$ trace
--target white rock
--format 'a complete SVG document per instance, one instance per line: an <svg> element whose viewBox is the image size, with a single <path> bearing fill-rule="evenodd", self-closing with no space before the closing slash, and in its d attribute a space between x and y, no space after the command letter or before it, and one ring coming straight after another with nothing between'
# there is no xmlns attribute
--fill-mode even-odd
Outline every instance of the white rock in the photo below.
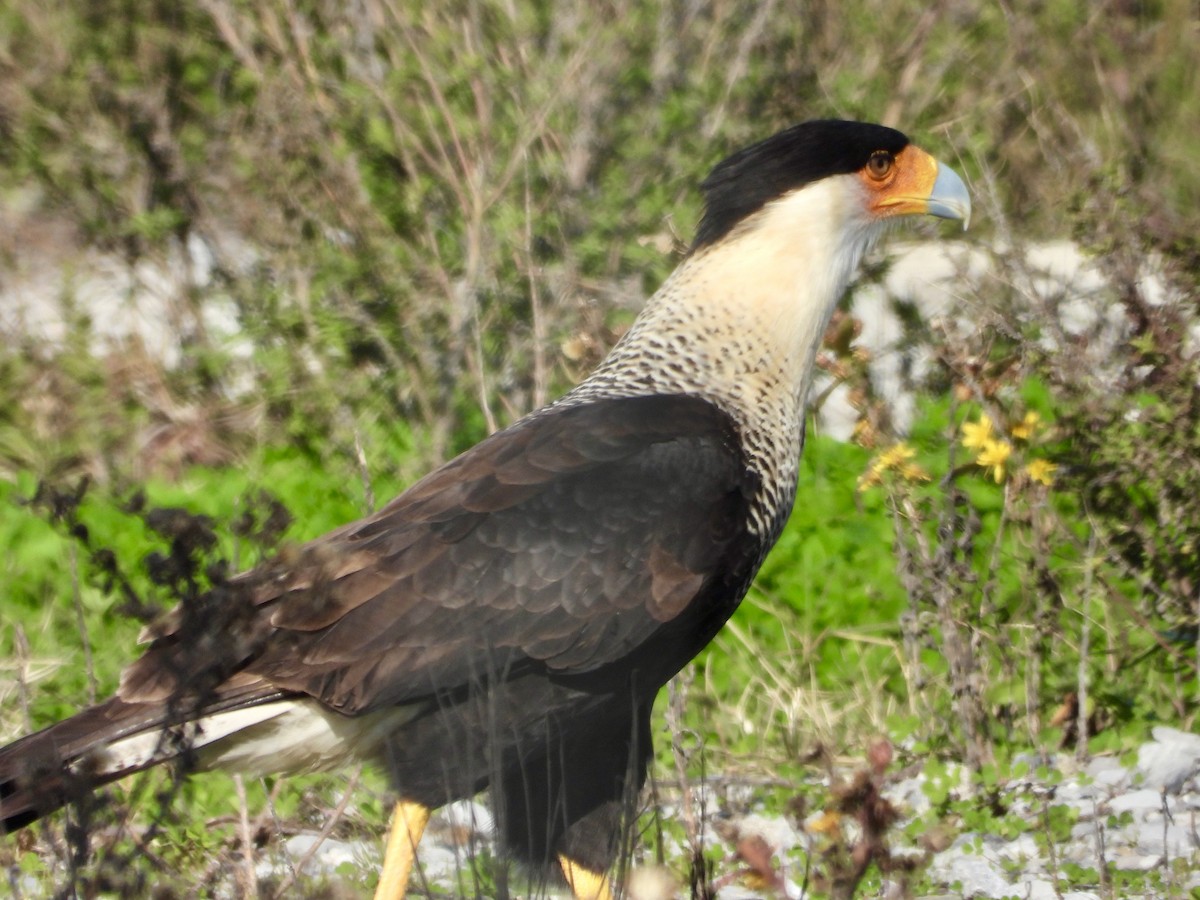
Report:
<svg viewBox="0 0 1200 900"><path fill-rule="evenodd" d="M721 888L718 893L719 900L762 900L762 892L758 890L752 890L736 884L730 884Z"/></svg>
<svg viewBox="0 0 1200 900"><path fill-rule="evenodd" d="M1149 811L1158 811L1162 809L1163 801L1160 792L1146 788L1115 796L1107 804L1108 809L1116 815L1123 812L1142 813Z"/></svg>
<svg viewBox="0 0 1200 900"><path fill-rule="evenodd" d="M339 867L348 864L356 871L365 870L374 865L372 861L378 859L379 849L375 842L353 841L349 842L327 837L321 841L318 834L311 832L303 832L286 839L279 851L260 853L255 866L256 876L261 879L287 878L303 863L303 867L300 871L301 877L326 876L333 874ZM313 856L305 859L311 851Z"/></svg>
<svg viewBox="0 0 1200 900"><path fill-rule="evenodd" d="M1091 820L1084 821L1080 820L1075 823L1072 828L1071 840L1079 840L1094 839L1098 825L1097 821Z"/></svg>
<svg viewBox="0 0 1200 900"><path fill-rule="evenodd" d="M1123 854L1109 859L1110 864L1120 871L1150 871L1159 867L1162 858L1155 855Z"/></svg>
<svg viewBox="0 0 1200 900"><path fill-rule="evenodd" d="M470 865L470 858L468 853L459 854L448 848L434 844L427 847L423 841L417 859L417 867L412 876L414 886L421 884L421 879L442 883L453 883L461 871L466 871Z"/></svg>
<svg viewBox="0 0 1200 900"><path fill-rule="evenodd" d="M1176 823L1165 823L1160 819L1156 821L1135 822L1130 830L1121 836L1128 838L1130 845L1135 846L1140 853L1149 855L1164 856L1173 859L1192 856L1196 849L1196 845L1192 837L1190 829Z"/></svg>
<svg viewBox="0 0 1200 900"><path fill-rule="evenodd" d="M458 830L468 830L473 836L489 839L494 835L495 827L493 818L489 810L483 804L469 800L460 800L452 803L436 811L430 824Z"/></svg>
<svg viewBox="0 0 1200 900"><path fill-rule="evenodd" d="M1076 781L1068 781L1059 785L1055 793L1056 802L1065 803L1082 810L1086 808L1090 811L1093 799L1103 794L1103 788L1095 783L1086 784Z"/></svg>
<svg viewBox="0 0 1200 900"><path fill-rule="evenodd" d="M815 399L828 391L818 413L816 433L831 437L839 441L848 441L852 437L859 418L859 412L850 401L850 388L844 383L830 388L832 381L826 376L820 376L815 380L809 396Z"/></svg>
<svg viewBox="0 0 1200 900"><path fill-rule="evenodd" d="M736 825L739 835L743 837L758 836L777 854L785 854L801 843L802 837L785 818L778 816L765 816L752 813L737 820Z"/></svg>
<svg viewBox="0 0 1200 900"><path fill-rule="evenodd" d="M1138 752L1137 771L1142 775L1144 784L1174 794L1180 793L1184 787L1200 770L1200 736L1166 726L1157 726L1152 731L1154 740L1142 745Z"/></svg>
<svg viewBox="0 0 1200 900"><path fill-rule="evenodd" d="M928 811L932 805L925 788L926 780L922 774L899 782L884 789L883 794L887 800L906 813L917 817Z"/></svg>
<svg viewBox="0 0 1200 900"><path fill-rule="evenodd" d="M1100 900L1099 895L1088 892L1065 892L1060 895L1053 882L1043 879L1024 879L1011 889L1011 895L1019 897L1023 900L1074 900Z"/></svg>
<svg viewBox="0 0 1200 900"><path fill-rule="evenodd" d="M931 862L928 871L931 877L944 884L953 885L957 883L964 898L979 897L1005 897L1011 894L1012 886L995 863L984 855L973 851L970 837L964 836L959 838L951 848L935 856Z"/></svg>
<svg viewBox="0 0 1200 900"><path fill-rule="evenodd" d="M213 247L193 233L185 245L173 244L163 253L130 263L115 254L80 246L69 253L60 249L17 259L0 273L0 335L25 334L55 346L65 342L69 322L82 315L90 324L91 350L98 354L120 353L135 345L169 368L179 364L187 337L203 329L209 339L226 346L235 356L246 357L253 349L241 334L236 303L214 286L212 276L215 259ZM258 257L248 244L231 234L215 240L223 263L234 271L247 272ZM207 294L197 307L192 297L197 289Z"/></svg>
<svg viewBox="0 0 1200 900"><path fill-rule="evenodd" d="M1098 756L1088 762L1084 770L1085 774L1098 785L1106 787L1116 787L1126 785L1132 777L1132 772L1117 759L1113 757Z"/></svg>
<svg viewBox="0 0 1200 900"><path fill-rule="evenodd" d="M1006 897L1010 895L1012 887L1000 871L992 864L981 857L962 857L954 863L952 871L947 873L945 880L951 884L958 884L964 898L981 897Z"/></svg>
<svg viewBox="0 0 1200 900"><path fill-rule="evenodd" d="M311 859L306 865L305 871L310 873L317 869L332 870L345 863L360 864L374 853L374 847L370 851L360 842L348 842L326 837L318 846ZM317 843L319 835L311 833L300 833L289 838L284 845L287 854L293 865L299 862Z"/></svg>
<svg viewBox="0 0 1200 900"><path fill-rule="evenodd" d="M1042 851L1035 837L1029 833L1025 833L1008 842L1001 841L991 844L994 855L1001 860L1024 863L1034 869L1041 869L1040 861L1043 855Z"/></svg>

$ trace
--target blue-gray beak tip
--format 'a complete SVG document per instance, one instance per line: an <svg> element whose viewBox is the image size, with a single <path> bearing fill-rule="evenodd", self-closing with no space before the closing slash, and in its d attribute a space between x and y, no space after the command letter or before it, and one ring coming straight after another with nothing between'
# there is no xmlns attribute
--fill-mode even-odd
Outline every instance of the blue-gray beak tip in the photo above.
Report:
<svg viewBox="0 0 1200 900"><path fill-rule="evenodd" d="M939 162L937 176L928 200L928 214L943 218L962 220L964 232L969 225L971 213L971 200L965 184L959 176L950 168Z"/></svg>

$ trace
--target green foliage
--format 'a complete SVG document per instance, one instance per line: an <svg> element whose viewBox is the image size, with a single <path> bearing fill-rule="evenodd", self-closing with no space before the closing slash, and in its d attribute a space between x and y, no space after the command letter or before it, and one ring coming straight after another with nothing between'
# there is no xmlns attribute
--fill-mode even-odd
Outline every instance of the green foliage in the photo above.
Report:
<svg viewBox="0 0 1200 900"><path fill-rule="evenodd" d="M296 517L284 541L299 542L342 524L571 382L607 348L683 251L702 209L696 183L725 152L792 121L824 115L887 119L965 171L986 211L974 240L1072 235L1099 256L1133 332L1103 373L1043 315L1013 315L1015 288L998 278L998 326L962 344L941 336L934 385L907 439L929 482L891 472L877 485L859 488L888 435L883 425L860 447L810 440L793 518L743 609L698 666L683 723L705 739L693 767L769 771L813 806L829 792L810 778L809 749L857 746L868 732L888 733L926 763L935 810L974 829L1009 836L1023 825L1013 812L965 802L944 756L970 756L981 797L998 797L1013 748L1073 746L1081 686L1090 752L1127 750L1152 722L1194 720L1200 406L1190 334L1200 282L1200 176L1193 129L1200 112L1192 10L1184 1L1119 5L1100 17L1069 1L1032 4L814 3L800 16L788 5L497 2L347 6L317 0L180 4L102 0L85 6L17 0L0 8L0 198L19 210L0 232L0 260L20 270L45 223L71 268L91 248L108 249L132 271L202 241L214 257L211 278L191 276L172 299L181 359L168 369L137 343L98 349L92 310L64 284L57 343L7 332L0 353L0 544L5 575L0 617L0 728L22 728L16 673L23 672L34 724L49 722L113 686L138 631L73 545L26 504L39 483L95 482L79 513L95 541L115 550L139 592L156 593L139 562L165 545L125 503L143 485L149 500L213 517L220 556L245 567L261 552L231 527L266 485ZM1007 436L1030 410L1046 424L1038 443L1020 444L999 483L962 444L962 426L987 413ZM233 845L229 832L170 824L158 853L181 870ZM249 345L236 353L204 332L202 309L230 302ZM215 817L231 808L231 784L209 777L186 784L183 801ZM1145 296L1142 263L1160 261L1173 304ZM1059 806L1029 827L1056 839L1071 822ZM1039 486L1021 466L1038 458L1059 466L1050 486ZM274 801L283 818L313 815L285 791ZM1147 876L1116 873L1113 890L1144 886ZM43 877L45 861L24 853L20 870ZM357 801L374 825L385 816L369 796Z"/></svg>
<svg viewBox="0 0 1200 900"><path fill-rule="evenodd" d="M192 286L194 304L210 291L231 292L265 357L256 372L271 403L286 406L293 395L270 376L278 337L323 361L348 410L391 408L435 431L435 457L480 401L503 420L568 381L554 346L573 334L596 330L586 304L632 291L634 303L664 277L700 213L696 184L709 164L774 124L823 115L890 117L927 142L933 122L955 122L951 140L969 174L999 172L1010 215L1022 229L1060 234L1059 210L1097 194L1094 168L1078 163L1098 151L1121 195L1170 211L1169 228L1147 238L1179 253L1181 237L1200 231L1187 111L1200 105L1184 3L1172 2L1083 18L1070 3L1028 7L1008 16L991 4L968 4L943 17L916 2L817 6L810 15L720 3L700 14L686 4L442 4L392 3L376 15L321 3L232 3L184 8L106 0L85 10L22 1L4 8L0 55L10 81L0 154L7 186L40 185L43 208L136 263L203 237L215 252L220 284ZM211 235L249 237L259 258L253 275ZM298 430L325 425L319 409L295 410ZM298 308L282 308L272 296L280 272ZM880 22L911 22L912 30L880 28ZM545 367L530 364L549 349Z"/></svg>
<svg viewBox="0 0 1200 900"><path fill-rule="evenodd" d="M890 628L902 609L903 593L889 559L891 533L880 496L859 496L855 486L870 454L860 448L817 436L806 447L796 503L787 529L763 568L756 587L769 599L783 607L778 614L788 614L789 626L804 634L820 635L852 630L858 627ZM819 667L837 679L839 662L854 667L836 640L823 648ZM753 630L779 627L771 615L753 606L742 612L740 621ZM862 651L871 653L870 668L877 664L887 665L886 652L868 651L865 645Z"/></svg>
<svg viewBox="0 0 1200 900"><path fill-rule="evenodd" d="M85 613L100 695L114 689L118 672L134 654L139 622L120 612L120 598L100 589L101 575L90 568L84 552L26 501L37 493L33 478L24 476L14 483L0 482L0 534L6 549L5 624L23 623L30 648L29 668L40 678L30 700L34 724L47 724L77 709L92 674L78 664L81 638L70 599L77 592ZM233 526L244 514L263 516L258 496L264 484L292 515L293 524L282 539L294 544L322 534L365 512L364 486L351 455L335 465L297 448L265 448L236 468L193 468L176 481L152 481L145 485L146 504L151 507L183 508L216 521L219 542L212 553L237 570L255 564L261 549L233 532ZM142 563L151 553L164 551L164 540L127 508L127 500L92 490L84 499L78 515L96 546L109 547L121 563L135 589L163 609L175 601L150 581ZM401 486L387 474L369 485L381 500L389 497ZM7 659L16 659L15 632L9 627L0 631L0 651ZM404 441L392 437L385 447L374 446L372 455L394 456L406 452ZM4 726L11 729L17 723L6 719Z"/></svg>

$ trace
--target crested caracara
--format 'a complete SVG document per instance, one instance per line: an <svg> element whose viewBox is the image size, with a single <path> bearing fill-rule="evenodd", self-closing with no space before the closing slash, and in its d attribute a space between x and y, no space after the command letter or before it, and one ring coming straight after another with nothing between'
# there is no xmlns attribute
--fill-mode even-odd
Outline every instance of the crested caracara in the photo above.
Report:
<svg viewBox="0 0 1200 900"><path fill-rule="evenodd" d="M793 506L813 362L827 322L863 255L892 220L921 213L967 221L971 205L962 180L894 129L851 121L815 121L791 127L720 162L702 185L707 205L692 248L597 370L562 399L525 417L429 474L379 511L229 582L240 606L217 641L176 617L158 628L146 652L125 670L115 697L0 750L0 806L4 831L19 828L100 784L183 755L189 770L220 769L243 773L308 772L363 758L386 770L398 799L377 897L401 897L429 810L490 787L505 852L535 863L557 863L578 898L607 898L621 812L643 784L651 751L649 717L657 690L712 639L740 602Z"/></svg>

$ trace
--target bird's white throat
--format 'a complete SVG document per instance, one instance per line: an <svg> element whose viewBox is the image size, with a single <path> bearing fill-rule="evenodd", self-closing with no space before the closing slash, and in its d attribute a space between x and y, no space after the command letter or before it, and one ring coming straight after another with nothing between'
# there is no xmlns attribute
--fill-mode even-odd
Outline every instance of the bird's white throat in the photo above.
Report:
<svg viewBox="0 0 1200 900"><path fill-rule="evenodd" d="M799 428L816 353L834 307L882 227L864 214L862 190L854 175L824 179L773 201L734 230L728 237L685 260L651 299L630 330L597 371L576 390L591 395L624 385L620 393L664 391L691 393L711 399L752 430L778 433L781 416ZM633 369L646 374L631 379Z"/></svg>

